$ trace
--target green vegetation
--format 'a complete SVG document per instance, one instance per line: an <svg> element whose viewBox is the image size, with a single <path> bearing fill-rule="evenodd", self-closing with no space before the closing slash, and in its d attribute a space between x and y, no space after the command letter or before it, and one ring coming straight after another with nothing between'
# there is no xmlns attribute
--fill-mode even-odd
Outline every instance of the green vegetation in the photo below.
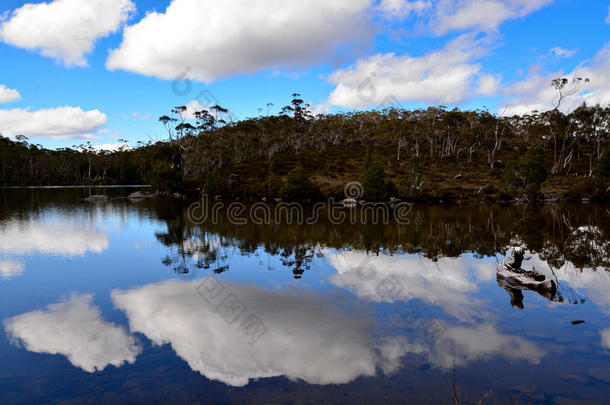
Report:
<svg viewBox="0 0 610 405"><path fill-rule="evenodd" d="M280 196L290 201L304 201L310 199L315 199L319 197L319 192L310 180L299 162L296 167L289 172L286 181L281 188L279 192Z"/></svg>
<svg viewBox="0 0 610 405"><path fill-rule="evenodd" d="M606 180L610 179L610 150L607 149L602 156L599 161L597 166L596 171L597 176L601 178Z"/></svg>
<svg viewBox="0 0 610 405"><path fill-rule="evenodd" d="M378 160L373 160L370 149L367 149L359 180L363 188L363 199L370 201L384 201L386 198L386 188L384 167L383 163Z"/></svg>
<svg viewBox="0 0 610 405"><path fill-rule="evenodd" d="M483 199L538 198L552 194L569 198L608 198L610 129L610 107L584 105L567 115L555 110L521 116L504 117L481 110L472 111L448 110L443 106L417 110L407 110L394 107L378 110L318 115L314 115L297 93L280 114L255 117L233 122L228 111L219 106L195 113L193 121L184 118L185 107L177 107L159 120L167 131L167 139L113 152L97 152L89 145L52 151L29 143L25 136L14 140L0 138L1 185L145 184L151 184L156 190L194 195L204 192L229 198L255 199L283 196L288 199L313 199L325 197L342 197L345 185L356 180L362 181L367 200L382 200L392 197L423 201Z"/></svg>

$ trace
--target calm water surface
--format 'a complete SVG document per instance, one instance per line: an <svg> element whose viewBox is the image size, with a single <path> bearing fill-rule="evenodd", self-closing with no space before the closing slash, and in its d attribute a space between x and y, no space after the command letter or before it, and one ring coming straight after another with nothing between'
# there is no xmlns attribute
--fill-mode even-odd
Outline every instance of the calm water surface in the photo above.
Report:
<svg viewBox="0 0 610 405"><path fill-rule="evenodd" d="M466 403L537 403L560 404L610 403L610 207L593 205L553 206L460 206L414 207L409 224L333 224L323 219L311 225L286 224L238 225L222 219L196 226L188 219L186 203L118 198L97 205L82 200L92 193L125 198L134 189L0 189L0 404L58 403L204 404L209 403L454 403L454 396ZM496 278L497 264L517 245L526 247L525 269L534 268L559 282L555 296L505 287Z"/></svg>

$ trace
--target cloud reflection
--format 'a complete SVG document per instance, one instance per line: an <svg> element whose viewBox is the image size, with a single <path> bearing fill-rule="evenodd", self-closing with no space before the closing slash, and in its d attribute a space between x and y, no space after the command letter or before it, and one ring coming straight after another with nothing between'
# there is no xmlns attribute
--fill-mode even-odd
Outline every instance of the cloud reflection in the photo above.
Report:
<svg viewBox="0 0 610 405"><path fill-rule="evenodd" d="M336 252L328 251L326 255L330 263L336 270L338 274L331 276L331 282L336 286L353 290L358 297L376 302L406 301L417 298L427 303L441 307L447 314L466 321L472 320L475 315L482 315L482 303L472 295L479 291L478 284L494 279L496 266L494 262L477 262L465 256L458 258L442 258L436 262L420 256L389 256L383 255L372 257L363 252ZM396 295L380 297L377 289L381 281L389 277L398 281L401 289ZM362 271L363 266L368 267Z"/></svg>
<svg viewBox="0 0 610 405"><path fill-rule="evenodd" d="M601 345L606 349L610 350L610 328L606 328L608 329L605 329L600 332L601 336Z"/></svg>
<svg viewBox="0 0 610 405"><path fill-rule="evenodd" d="M445 329L435 339L415 340L409 347L408 352L424 355L432 366L444 369L452 368L453 364L461 366L474 361L487 360L496 357L503 357L508 360L523 360L535 364L539 363L545 352L534 344L520 337L502 334L491 322L486 303L473 297L479 290L479 284L494 280L496 272L496 261L478 261L466 255L456 258L443 258L435 262L422 256L388 256L382 255L369 259L364 252L343 252L337 253L328 251L327 256L331 265L336 269L337 273L331 277L331 282L336 286L351 289L359 298L375 302L391 302L421 300L427 305L440 307L445 314L452 316L461 322L461 325L445 325ZM379 285L386 279L396 280L400 287L395 294L380 295ZM438 327L432 318L420 324L422 328ZM483 323L477 323L475 319L482 319ZM426 317L425 313L419 317ZM431 332L433 336L438 332Z"/></svg>
<svg viewBox="0 0 610 405"><path fill-rule="evenodd" d="M0 279L4 280L8 280L18 276L24 272L25 268L25 264L21 261L9 260L0 260Z"/></svg>
<svg viewBox="0 0 610 405"><path fill-rule="evenodd" d="M22 344L26 350L37 353L60 354L66 356L71 364L91 373L102 370L109 365L119 367L125 363L133 363L141 349L133 337L127 334L123 328L107 322L102 319L98 308L92 305L92 295L73 295L66 301L49 305L46 310L29 312L4 321L5 329L11 342L16 345Z"/></svg>
<svg viewBox="0 0 610 405"><path fill-rule="evenodd" d="M373 339L374 319L362 314L354 314L339 308L336 298L315 292L298 290L267 290L254 285L241 285L223 281L224 285L244 304L249 313L255 314L268 328L268 332L254 344L233 324L228 323L196 290L200 282L169 281L128 291L113 291L112 296L116 306L126 312L132 332L141 332L158 345L171 344L176 353L188 363L191 368L208 378L234 386L245 386L251 379L283 375L292 380L300 379L312 384L337 384L349 382L360 376L374 376L378 367L387 373L393 372L400 364L399 360L408 349L403 339L395 338Z"/></svg>
<svg viewBox="0 0 610 405"><path fill-rule="evenodd" d="M98 232L89 226L82 226L82 224L66 222L52 223L44 223L35 220L25 221L11 220L0 224L0 252L14 254L30 254L35 253L52 254L71 257L84 255L88 252L101 253L108 248L109 242L106 235Z"/></svg>
<svg viewBox="0 0 610 405"><path fill-rule="evenodd" d="M474 361L489 360L495 357L503 357L508 360L522 360L534 364L539 364L546 352L534 344L521 337L501 334L493 325L478 325L473 327L455 326L449 327L444 333L427 352L430 362L437 367L448 369L453 367L453 361L457 365L463 365Z"/></svg>

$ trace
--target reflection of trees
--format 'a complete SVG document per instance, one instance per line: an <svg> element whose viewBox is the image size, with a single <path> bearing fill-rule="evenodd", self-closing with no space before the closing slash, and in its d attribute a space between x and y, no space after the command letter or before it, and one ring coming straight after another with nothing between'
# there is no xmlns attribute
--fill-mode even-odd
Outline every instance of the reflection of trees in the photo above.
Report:
<svg viewBox="0 0 610 405"><path fill-rule="evenodd" d="M468 251L481 257L507 253L505 249L512 244L520 243L557 269L569 261L578 268L593 267L610 267L610 230L608 226L610 214L607 209L596 205L578 206L543 205L539 206L528 205L430 206L416 208L412 216L422 218L422 225L375 224L331 224L323 215L321 220L311 225L286 224L236 225L224 220L199 226L191 224L186 219L184 207L172 204L172 208L157 208L156 215L167 223L167 230L156 237L174 253L173 266L195 260L195 266L204 269L227 270L226 258L230 249L245 255L256 254L259 249L275 257L299 279L309 269L322 248L353 249L383 254L416 253L434 260L444 257L457 257Z"/></svg>
<svg viewBox="0 0 610 405"><path fill-rule="evenodd" d="M340 225L332 224L324 213L314 225L276 224L257 225L250 222L245 225L232 224L221 214L219 222L194 225L187 218L186 211L187 203L164 200L148 200L132 203L125 199L114 199L102 209L126 215L157 219L163 223L164 230L156 234L157 240L169 249L162 261L180 273L189 273L197 269L221 272L228 270L228 260L232 254L249 255L264 253L279 258L281 263L298 278L310 269L317 255L323 248L352 249L375 253L393 254L404 253L420 254L433 260L445 257L457 257L468 251L478 256L492 256L506 253L505 248L513 243L521 243L530 251L536 253L553 268L558 268L569 262L577 268L610 268L610 209L599 205L511 205L425 206L413 208L409 225L352 224L347 221ZM29 219L48 209L65 209L72 213L77 210L80 217L92 216L101 208L81 200L91 193L114 193L118 196L125 196L133 190L100 190L78 189L48 190L15 190L0 192L0 221L10 218ZM416 224L415 218L421 219L420 225Z"/></svg>

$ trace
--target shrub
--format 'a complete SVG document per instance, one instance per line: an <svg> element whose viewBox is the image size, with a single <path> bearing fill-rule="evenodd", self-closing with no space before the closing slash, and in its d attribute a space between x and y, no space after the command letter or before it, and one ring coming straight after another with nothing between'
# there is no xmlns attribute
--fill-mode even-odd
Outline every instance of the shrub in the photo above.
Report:
<svg viewBox="0 0 610 405"><path fill-rule="evenodd" d="M543 146L537 145L529 148L524 157L521 163L521 172L525 180L525 184L538 184L538 188L547 180L548 172L544 162L544 151Z"/></svg>
<svg viewBox="0 0 610 405"><path fill-rule="evenodd" d="M282 186L279 193L281 197L291 201L302 201L308 199L314 199L318 197L320 193L316 186L310 181L301 164L299 162L297 166L288 173L286 181Z"/></svg>
<svg viewBox="0 0 610 405"><path fill-rule="evenodd" d="M370 150L367 149L364 162L362 167L360 179L363 188L364 194L363 198L370 201L383 201L386 197L386 186L384 165L379 161L373 159Z"/></svg>
<svg viewBox="0 0 610 405"><path fill-rule="evenodd" d="M495 191L494 185L488 184L482 188L482 193L486 195L490 195L494 193Z"/></svg>
<svg viewBox="0 0 610 405"><path fill-rule="evenodd" d="M173 192L178 191L181 189L182 178L179 172L173 168L166 162L156 162L153 166L148 177L148 181L155 190L160 190Z"/></svg>

